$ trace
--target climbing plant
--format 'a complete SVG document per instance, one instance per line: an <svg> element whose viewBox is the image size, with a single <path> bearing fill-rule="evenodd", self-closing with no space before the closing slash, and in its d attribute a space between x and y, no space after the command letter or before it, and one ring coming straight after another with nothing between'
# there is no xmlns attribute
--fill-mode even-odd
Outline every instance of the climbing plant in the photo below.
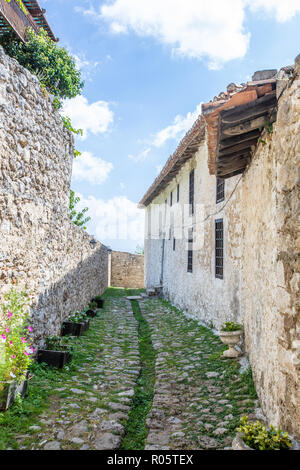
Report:
<svg viewBox="0 0 300 470"><path fill-rule="evenodd" d="M32 29L28 29L25 43L16 38L13 32L6 34L3 38L2 44L6 53L15 59L32 73L38 76L42 86L56 98L55 106L60 107L60 100L66 98L72 98L80 94L84 84L81 78L80 70L77 69L74 58L69 54L65 48L59 47L56 43L51 40L46 31L41 28L37 35Z"/></svg>
<svg viewBox="0 0 300 470"><path fill-rule="evenodd" d="M81 211L77 211L75 207L79 202L81 197L75 196L75 191L71 190L70 190L69 211L70 218L73 222L76 225L84 229L86 229L85 223L86 224L92 218L88 217L85 217L86 212L89 210L87 207L83 208Z"/></svg>
<svg viewBox="0 0 300 470"><path fill-rule="evenodd" d="M61 116L63 123L65 127L66 128L71 132L77 135L83 135L83 130L81 129L76 129L72 126L71 119L68 117Z"/></svg>

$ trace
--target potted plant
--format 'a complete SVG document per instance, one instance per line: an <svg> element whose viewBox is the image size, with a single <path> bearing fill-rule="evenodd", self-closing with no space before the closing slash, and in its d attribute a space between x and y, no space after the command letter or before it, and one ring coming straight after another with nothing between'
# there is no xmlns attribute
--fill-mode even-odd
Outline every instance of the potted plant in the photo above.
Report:
<svg viewBox="0 0 300 470"><path fill-rule="evenodd" d="M51 337L47 337L45 341L45 345L46 349L39 349L37 353L37 359L38 363L45 363L49 365L54 367L61 368L72 360L72 347L68 338L63 338L56 336Z"/></svg>
<svg viewBox="0 0 300 470"><path fill-rule="evenodd" d="M231 358L235 358L240 356L240 352L233 347L240 342L241 336L243 332L243 326L234 322L225 322L221 328L221 330L219 333L220 338L223 343L228 345L229 349L223 352L223 357Z"/></svg>
<svg viewBox="0 0 300 470"><path fill-rule="evenodd" d="M27 303L27 294L24 292L19 292L12 288L4 297L5 301L2 305L2 315L0 325L0 410L5 410L12 405L18 393L22 396L26 394L29 377L28 368L32 360L32 356L34 349L31 344L31 340L30 336L33 330L29 323L29 311Z"/></svg>
<svg viewBox="0 0 300 470"><path fill-rule="evenodd" d="M97 303L95 302L90 302L88 306L88 308L85 313L86 313L87 316L94 318L97 314Z"/></svg>
<svg viewBox="0 0 300 470"><path fill-rule="evenodd" d="M238 433L232 443L233 450L288 450L293 446L287 433L272 426L268 428L260 421L249 423L248 416L243 416L241 419L241 424L239 428L237 428Z"/></svg>
<svg viewBox="0 0 300 470"><path fill-rule="evenodd" d="M96 296L90 300L92 301L90 302L95 302L97 306L97 307L102 309L104 305L104 299L101 298L101 296Z"/></svg>
<svg viewBox="0 0 300 470"><path fill-rule="evenodd" d="M77 312L70 317L69 317L67 321L63 322L62 327L62 336L70 335L75 336L81 336L89 327L89 320L86 315L85 313L81 313Z"/></svg>

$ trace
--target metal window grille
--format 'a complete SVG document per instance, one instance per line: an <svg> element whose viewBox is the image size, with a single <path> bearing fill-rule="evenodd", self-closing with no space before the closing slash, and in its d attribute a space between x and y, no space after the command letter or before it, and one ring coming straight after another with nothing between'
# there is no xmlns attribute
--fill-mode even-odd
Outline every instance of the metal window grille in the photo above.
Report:
<svg viewBox="0 0 300 470"><path fill-rule="evenodd" d="M216 220L215 221L215 277L221 279L223 279L223 275L224 253L224 236L223 219L218 219Z"/></svg>
<svg viewBox="0 0 300 470"><path fill-rule="evenodd" d="M189 179L189 209L190 215L193 215L194 213L194 169L190 172Z"/></svg>
<svg viewBox="0 0 300 470"><path fill-rule="evenodd" d="M216 181L216 203L218 203L224 200L225 192L225 181L226 180L217 178Z"/></svg>
<svg viewBox="0 0 300 470"><path fill-rule="evenodd" d="M193 229L189 229L188 234L188 255L187 270L188 272L192 272L193 270Z"/></svg>

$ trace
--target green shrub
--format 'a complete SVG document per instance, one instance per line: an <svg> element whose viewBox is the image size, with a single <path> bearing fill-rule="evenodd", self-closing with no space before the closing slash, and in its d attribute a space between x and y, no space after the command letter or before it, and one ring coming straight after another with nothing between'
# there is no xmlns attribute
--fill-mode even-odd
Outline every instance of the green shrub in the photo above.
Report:
<svg viewBox="0 0 300 470"><path fill-rule="evenodd" d="M2 38L2 45L6 53L17 60L23 66L38 77L42 85L52 94L57 98L63 99L66 98L72 98L80 94L84 84L81 78L81 73L76 67L75 60L64 48L60 47L54 42L50 38L45 30L40 29L38 36L31 28L27 32L27 39L25 43L16 38L13 33L9 33ZM55 106L60 106L56 101Z"/></svg>
<svg viewBox="0 0 300 470"><path fill-rule="evenodd" d="M70 341L70 338L66 337L53 336L46 337L45 341L47 350L58 351L63 351L72 352L73 348Z"/></svg>
<svg viewBox="0 0 300 470"><path fill-rule="evenodd" d="M246 415L241 418L241 425L237 429L241 434L242 438L247 445L253 449L258 450L288 450L291 446L291 442L287 433L273 427L267 428L259 421L250 424Z"/></svg>
<svg viewBox="0 0 300 470"><path fill-rule="evenodd" d="M85 322L88 318L88 316L83 312L75 312L73 315L68 318L68 321L71 322L78 323Z"/></svg>
<svg viewBox="0 0 300 470"><path fill-rule="evenodd" d="M93 301L92 301L88 304L88 308L92 310L96 310L98 307L97 302Z"/></svg>
<svg viewBox="0 0 300 470"><path fill-rule="evenodd" d="M221 328L221 331L227 332L234 331L242 330L243 328L243 326L234 322L225 322Z"/></svg>

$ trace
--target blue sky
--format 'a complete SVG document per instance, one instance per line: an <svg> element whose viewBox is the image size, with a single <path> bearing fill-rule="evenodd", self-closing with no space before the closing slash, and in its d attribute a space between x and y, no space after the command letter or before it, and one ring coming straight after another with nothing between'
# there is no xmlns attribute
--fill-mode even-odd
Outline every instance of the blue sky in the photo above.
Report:
<svg viewBox="0 0 300 470"><path fill-rule="evenodd" d="M40 5L47 9L47 18L56 36L60 38L59 45L65 47L74 55L85 79L85 86L81 96L66 103L64 112L71 117L74 125L84 129L84 138L76 138L76 147L83 154L74 161L72 187L82 198L81 204L88 207L92 219L88 224L88 231L101 241L115 249L133 251L143 238L143 211L137 208L137 204L183 136L200 113L201 103L208 101L221 92L232 82L247 82L256 70L281 67L292 63L300 50L300 0L139 0L40 0Z"/></svg>

